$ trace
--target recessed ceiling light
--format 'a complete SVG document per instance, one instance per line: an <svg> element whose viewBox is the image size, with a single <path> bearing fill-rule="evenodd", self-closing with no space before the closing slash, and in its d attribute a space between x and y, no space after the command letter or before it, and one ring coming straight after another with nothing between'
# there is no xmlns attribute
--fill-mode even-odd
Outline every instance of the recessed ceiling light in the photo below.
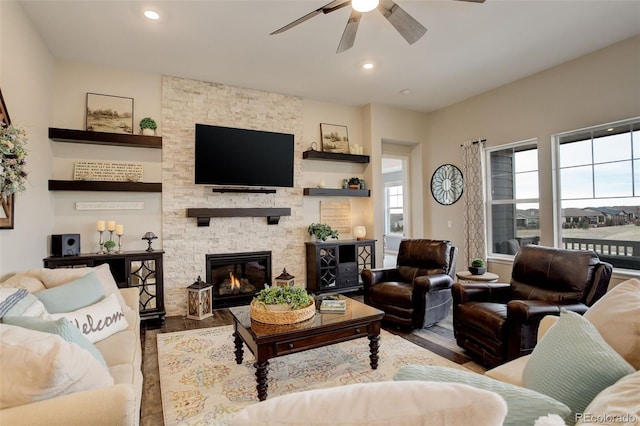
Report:
<svg viewBox="0 0 640 426"><path fill-rule="evenodd" d="M374 64L372 63L366 63L362 65L363 68L368 70L374 68Z"/></svg>
<svg viewBox="0 0 640 426"><path fill-rule="evenodd" d="M144 13L145 17L152 20L158 20L160 16L158 13L152 10L146 10Z"/></svg>
<svg viewBox="0 0 640 426"><path fill-rule="evenodd" d="M404 89L400 91L400 94L405 95L407 95L411 93L411 90L409 89Z"/></svg>
<svg viewBox="0 0 640 426"><path fill-rule="evenodd" d="M608 128L607 131L610 132L614 130L614 128Z"/></svg>

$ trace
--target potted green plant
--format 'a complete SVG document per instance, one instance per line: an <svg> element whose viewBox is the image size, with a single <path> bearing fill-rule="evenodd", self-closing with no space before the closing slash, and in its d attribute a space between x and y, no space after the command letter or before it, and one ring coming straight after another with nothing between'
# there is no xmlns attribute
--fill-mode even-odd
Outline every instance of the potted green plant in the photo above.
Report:
<svg viewBox="0 0 640 426"><path fill-rule="evenodd" d="M348 182L348 185L349 189L360 189L360 185L361 181L358 177L351 177Z"/></svg>
<svg viewBox="0 0 640 426"><path fill-rule="evenodd" d="M106 252L111 253L115 247L116 245L116 243L112 240L108 240L104 242L104 248L108 251Z"/></svg>
<svg viewBox="0 0 640 426"><path fill-rule="evenodd" d="M157 125L155 121L151 118L149 117L145 117L140 121L139 125L143 135L155 135L155 130L157 129Z"/></svg>
<svg viewBox="0 0 640 426"><path fill-rule="evenodd" d="M255 295L250 305L250 317L256 321L269 324L291 324L303 321L314 316L315 312L315 300L304 288L298 287L279 287L275 286L265 288Z"/></svg>
<svg viewBox="0 0 640 426"><path fill-rule="evenodd" d="M310 236L314 236L317 240L326 241L328 237L338 239L338 231L332 229L329 225L317 223L313 223L309 225L307 230Z"/></svg>
<svg viewBox="0 0 640 426"><path fill-rule="evenodd" d="M306 289L299 287L295 287L285 286L281 287L277 286L272 286L262 290L255 295L253 300L267 305L267 310L296 310L304 308L314 301L313 297L307 293Z"/></svg>
<svg viewBox="0 0 640 426"><path fill-rule="evenodd" d="M486 263L483 259L479 258L474 258L471 263L471 265L468 269L471 274L474 275L482 275L487 272L486 271Z"/></svg>

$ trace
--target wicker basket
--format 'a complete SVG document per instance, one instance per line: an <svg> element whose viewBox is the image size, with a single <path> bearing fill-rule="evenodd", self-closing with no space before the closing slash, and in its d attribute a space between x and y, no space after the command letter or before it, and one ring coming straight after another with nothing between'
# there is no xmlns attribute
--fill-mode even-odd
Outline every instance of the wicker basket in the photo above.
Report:
<svg viewBox="0 0 640 426"><path fill-rule="evenodd" d="M316 310L314 300L307 307L295 310L273 310L269 309L270 305L265 305L264 303L253 300L250 306L250 318L261 323L272 324L291 324L307 320L314 316ZM283 306L276 305L274 306L281 309Z"/></svg>

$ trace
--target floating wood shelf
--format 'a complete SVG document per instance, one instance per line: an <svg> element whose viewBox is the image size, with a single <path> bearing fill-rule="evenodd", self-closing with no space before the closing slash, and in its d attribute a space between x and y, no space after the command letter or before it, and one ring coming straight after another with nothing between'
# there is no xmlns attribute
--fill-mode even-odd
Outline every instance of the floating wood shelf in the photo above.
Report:
<svg viewBox="0 0 640 426"><path fill-rule="evenodd" d="M128 182L104 181L49 180L48 183L48 189L51 191L113 191L136 192L162 192L162 183Z"/></svg>
<svg viewBox="0 0 640 426"><path fill-rule="evenodd" d="M326 152L312 150L308 150L303 152L303 159L319 160L326 161L339 161L357 163L363 163L361 164L369 163L370 159L369 155L361 155L349 154Z"/></svg>
<svg viewBox="0 0 640 426"><path fill-rule="evenodd" d="M56 128L49 128L49 138L55 141L63 142L89 144L119 146L162 149L162 137L156 136L152 136L98 132Z"/></svg>
<svg viewBox="0 0 640 426"><path fill-rule="evenodd" d="M302 193L306 196L337 196L360 197L370 197L370 190L350 189L319 188L304 188Z"/></svg>
<svg viewBox="0 0 640 426"><path fill-rule="evenodd" d="M281 216L291 216L291 208L187 208L187 217L197 217L197 226L210 226L210 217L266 217L268 225L278 224Z"/></svg>

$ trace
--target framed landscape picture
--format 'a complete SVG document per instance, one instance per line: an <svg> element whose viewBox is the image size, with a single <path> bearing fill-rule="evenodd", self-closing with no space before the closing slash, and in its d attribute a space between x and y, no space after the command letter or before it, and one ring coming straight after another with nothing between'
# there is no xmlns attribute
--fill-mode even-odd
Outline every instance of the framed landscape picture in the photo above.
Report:
<svg viewBox="0 0 640 426"><path fill-rule="evenodd" d="M105 132L127 134L133 134L133 98L87 93L86 106L86 131Z"/></svg>
<svg viewBox="0 0 640 426"><path fill-rule="evenodd" d="M349 143L347 127L340 125L321 123L320 126L321 131L322 151L327 152L340 153L349 154Z"/></svg>

